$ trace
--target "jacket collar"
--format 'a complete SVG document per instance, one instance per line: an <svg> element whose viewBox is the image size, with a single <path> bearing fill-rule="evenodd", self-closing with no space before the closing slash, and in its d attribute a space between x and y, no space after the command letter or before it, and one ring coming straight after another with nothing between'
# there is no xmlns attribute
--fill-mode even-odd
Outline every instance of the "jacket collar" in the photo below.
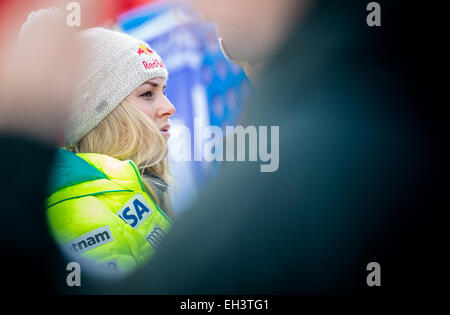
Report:
<svg viewBox="0 0 450 315"><path fill-rule="evenodd" d="M47 197L65 188L74 186L80 184L92 182L102 179L110 182L121 188L132 190L140 189L144 190L141 181L139 173L136 167L132 161L122 161L103 154L89 153L84 153L76 154L64 149L58 149L51 174L47 192Z"/></svg>

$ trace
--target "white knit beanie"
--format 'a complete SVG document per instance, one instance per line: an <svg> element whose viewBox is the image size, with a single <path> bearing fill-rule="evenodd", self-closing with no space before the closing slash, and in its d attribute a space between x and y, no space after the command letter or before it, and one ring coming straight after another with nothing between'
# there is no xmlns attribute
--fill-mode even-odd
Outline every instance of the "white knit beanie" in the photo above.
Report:
<svg viewBox="0 0 450 315"><path fill-rule="evenodd" d="M64 131L68 144L75 144L95 127L110 113L130 94L138 87L150 79L160 77L167 79L169 74L159 55L144 42L123 33L98 27L85 30L78 33L80 42L81 66L78 83L74 92L74 102ZM19 38L20 42L26 42L27 38L35 36L34 29L44 21L52 21L56 27L67 27L63 13L58 8L52 8L31 12L23 26Z"/></svg>
<svg viewBox="0 0 450 315"><path fill-rule="evenodd" d="M75 101L65 131L69 144L75 144L95 127L110 113L130 94L138 87L150 79L160 77L167 79L169 74L159 55L144 42L136 39L126 34L98 27L85 30L80 32L81 44L81 66L80 81L75 91Z"/></svg>

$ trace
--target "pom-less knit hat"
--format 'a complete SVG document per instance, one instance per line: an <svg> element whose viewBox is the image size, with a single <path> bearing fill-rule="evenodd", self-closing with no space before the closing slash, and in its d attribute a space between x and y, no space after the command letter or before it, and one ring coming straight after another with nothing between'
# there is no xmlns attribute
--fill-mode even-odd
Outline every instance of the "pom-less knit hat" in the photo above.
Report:
<svg viewBox="0 0 450 315"><path fill-rule="evenodd" d="M153 78L161 77L167 79L168 73L159 55L144 42L123 33L98 27L80 31L79 36L81 69L79 75L79 80L74 92L74 100L65 129L65 135L69 144L75 144L95 127L125 99L128 95L145 82ZM23 26L18 40L26 45L27 38L34 36L33 30L43 21L51 19L57 26L66 27L63 13L58 8L50 8L31 12Z"/></svg>
<svg viewBox="0 0 450 315"><path fill-rule="evenodd" d="M80 32L81 52L81 66L80 81L75 91L75 99L65 132L69 144L75 144L95 127L125 99L128 95L145 82L153 78L161 77L167 79L169 74L159 55L144 42L122 33L101 28L92 28Z"/></svg>

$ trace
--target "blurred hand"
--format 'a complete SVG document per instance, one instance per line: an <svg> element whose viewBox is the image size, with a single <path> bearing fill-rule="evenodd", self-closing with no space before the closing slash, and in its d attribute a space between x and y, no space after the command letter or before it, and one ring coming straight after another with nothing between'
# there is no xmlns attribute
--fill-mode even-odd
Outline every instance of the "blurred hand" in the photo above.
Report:
<svg viewBox="0 0 450 315"><path fill-rule="evenodd" d="M76 29L67 26L66 19L68 13L63 5L60 10L59 15L49 14L50 10L43 16L35 17L31 27L25 28L19 43L18 36L19 31L8 26L13 25L17 27L18 23L13 19L1 25L2 29L0 52L0 132L9 131L27 134L51 143L55 143L62 138L64 122L71 104L73 89L77 79L79 65L78 56L78 45L76 39ZM40 8L49 8L49 4Z"/></svg>
<svg viewBox="0 0 450 315"><path fill-rule="evenodd" d="M197 11L200 16L207 20L215 20L217 35L221 40L222 48L228 59L241 66L242 66L254 84L265 65L273 56L288 37L289 33L307 11L314 0L279 0L275 1L255 0L189 0Z"/></svg>

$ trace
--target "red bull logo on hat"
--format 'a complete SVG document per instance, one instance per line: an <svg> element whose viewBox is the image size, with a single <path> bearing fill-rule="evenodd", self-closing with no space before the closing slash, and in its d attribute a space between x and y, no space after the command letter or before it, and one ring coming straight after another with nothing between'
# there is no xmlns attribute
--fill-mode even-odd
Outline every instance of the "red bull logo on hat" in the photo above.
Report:
<svg viewBox="0 0 450 315"><path fill-rule="evenodd" d="M145 69L149 70L155 68L165 68L165 67L161 60L157 59L152 59L151 62L149 62L143 61L143 66L144 64Z"/></svg>
<svg viewBox="0 0 450 315"><path fill-rule="evenodd" d="M155 53L154 52L153 50L152 50L148 47L142 44L141 44L138 49L137 53L138 53L140 57L142 54L150 56Z"/></svg>
<svg viewBox="0 0 450 315"><path fill-rule="evenodd" d="M137 52L139 56L146 57L153 57L150 59L146 59L149 61L142 61L143 64L146 70L149 70L155 68L165 68L165 67L162 61L158 55L151 49L147 46L143 44L140 44L138 49Z"/></svg>

